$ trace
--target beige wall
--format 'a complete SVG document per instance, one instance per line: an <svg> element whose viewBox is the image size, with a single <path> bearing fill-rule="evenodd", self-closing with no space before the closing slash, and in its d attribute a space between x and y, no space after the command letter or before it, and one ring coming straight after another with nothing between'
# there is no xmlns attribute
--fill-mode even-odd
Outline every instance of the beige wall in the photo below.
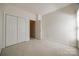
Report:
<svg viewBox="0 0 79 59"><path fill-rule="evenodd" d="M76 19L75 15L76 17L76 11L77 9L75 4L71 4L71 5L65 7L55 11L56 12L53 12L43 16L42 25L43 25L42 29L43 27L43 39L48 39L49 41L49 39L53 41L57 41L56 42L68 45L72 46L76 46L76 29L75 31L76 26L75 23Z"/></svg>
<svg viewBox="0 0 79 59"><path fill-rule="evenodd" d="M40 15L36 15L36 34L35 34L37 39L40 39L38 40L42 39L42 27L41 29L42 25L42 15L38 14Z"/></svg>
<svg viewBox="0 0 79 59"><path fill-rule="evenodd" d="M2 45L2 24L3 14L3 13L2 9L3 11L2 4L0 4L0 51L1 53Z"/></svg>
<svg viewBox="0 0 79 59"><path fill-rule="evenodd" d="M18 7L14 6L11 5L11 6L7 4L4 4L4 11L5 13L17 16L24 17L28 16L30 19L36 20L36 15L34 13L28 12L26 9L26 11Z"/></svg>

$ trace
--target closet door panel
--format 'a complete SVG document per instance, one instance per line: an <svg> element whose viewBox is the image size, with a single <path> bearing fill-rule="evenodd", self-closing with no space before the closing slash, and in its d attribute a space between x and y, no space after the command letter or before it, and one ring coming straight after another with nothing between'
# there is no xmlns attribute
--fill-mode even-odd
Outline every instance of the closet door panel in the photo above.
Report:
<svg viewBox="0 0 79 59"><path fill-rule="evenodd" d="M22 42L26 40L26 28L25 19L21 17L18 17L18 42Z"/></svg>
<svg viewBox="0 0 79 59"><path fill-rule="evenodd" d="M3 34L2 29L2 19L3 21L2 16L3 18L2 14L3 14L0 10L0 51L1 53L2 45L2 32Z"/></svg>
<svg viewBox="0 0 79 59"><path fill-rule="evenodd" d="M6 46L9 46L17 43L17 17L16 16L6 15Z"/></svg>

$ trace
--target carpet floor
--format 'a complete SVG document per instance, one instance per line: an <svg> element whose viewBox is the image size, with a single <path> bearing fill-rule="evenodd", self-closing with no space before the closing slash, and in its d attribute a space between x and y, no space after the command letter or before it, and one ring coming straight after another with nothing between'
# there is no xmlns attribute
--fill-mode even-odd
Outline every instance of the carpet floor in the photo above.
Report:
<svg viewBox="0 0 79 59"><path fill-rule="evenodd" d="M28 41L27 42L23 42L18 44L16 44L12 46L7 47L3 49L2 50L1 55L4 56L78 56L78 52L79 52L77 48L68 46L55 42L53 42L49 40L33 40L35 39Z"/></svg>

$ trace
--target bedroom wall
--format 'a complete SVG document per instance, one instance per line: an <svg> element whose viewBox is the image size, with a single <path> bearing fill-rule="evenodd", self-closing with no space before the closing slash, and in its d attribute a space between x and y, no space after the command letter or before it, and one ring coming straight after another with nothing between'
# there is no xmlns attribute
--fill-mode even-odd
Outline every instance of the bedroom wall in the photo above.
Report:
<svg viewBox="0 0 79 59"><path fill-rule="evenodd" d="M4 4L4 12L8 14L11 14L17 16L24 17L28 16L30 19L35 20L36 20L36 15L27 11L28 10L24 10L15 6L9 5L11 4L7 5L9 4Z"/></svg>
<svg viewBox="0 0 79 59"><path fill-rule="evenodd" d="M76 19L76 13L77 9L76 4L72 4L70 5L65 7L57 10L54 12L44 15L43 18L42 22L43 28L42 26L43 30L43 39L52 40L52 42L56 41L56 42L67 45L72 46L76 46L76 29L75 31L76 25L75 23Z"/></svg>
<svg viewBox="0 0 79 59"><path fill-rule="evenodd" d="M0 4L0 52L1 54L2 44L2 22L3 16L3 12L2 9L3 11L2 4Z"/></svg>
<svg viewBox="0 0 79 59"><path fill-rule="evenodd" d="M41 38L42 40L42 15L38 14L40 15L35 15L37 16L36 19L37 19L36 22L36 38L40 40Z"/></svg>

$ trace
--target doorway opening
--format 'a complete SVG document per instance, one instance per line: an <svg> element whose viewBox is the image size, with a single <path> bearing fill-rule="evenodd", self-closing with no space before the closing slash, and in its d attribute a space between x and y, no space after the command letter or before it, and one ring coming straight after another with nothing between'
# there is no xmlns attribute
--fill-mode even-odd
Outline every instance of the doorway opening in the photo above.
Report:
<svg viewBox="0 0 79 59"><path fill-rule="evenodd" d="M30 39L35 39L36 37L35 32L36 32L35 28L36 30L36 21L32 20L30 20Z"/></svg>

